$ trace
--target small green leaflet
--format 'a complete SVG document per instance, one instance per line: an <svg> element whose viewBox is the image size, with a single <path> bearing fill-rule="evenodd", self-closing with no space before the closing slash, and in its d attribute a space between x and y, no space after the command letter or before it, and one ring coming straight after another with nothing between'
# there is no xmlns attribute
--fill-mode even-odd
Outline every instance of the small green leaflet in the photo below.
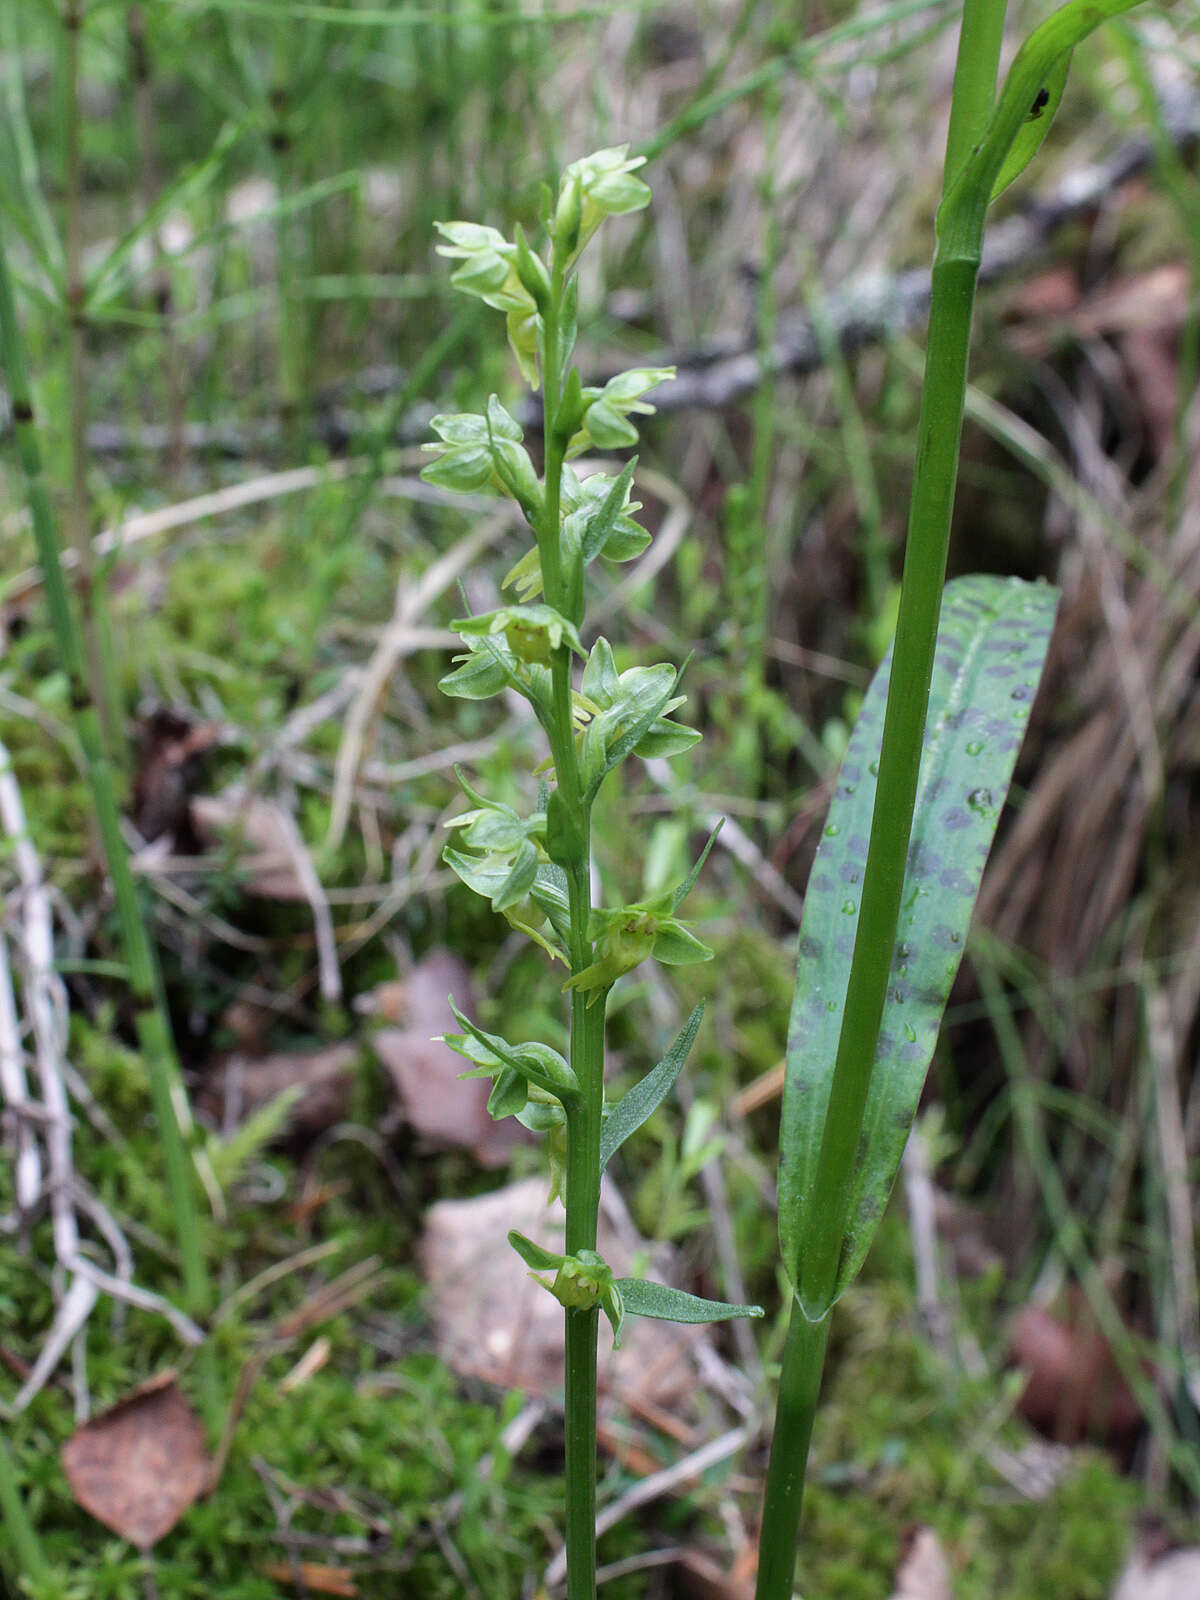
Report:
<svg viewBox="0 0 1200 1600"><path fill-rule="evenodd" d="M1048 585L976 575L949 583L943 599L914 819L893 962L865 1114L859 1160L835 1293L840 1295L861 1267L894 1181L966 941L971 915L1049 645L1058 596ZM800 1293L808 1221L819 1201L814 1186L841 1024L876 789L875 773L891 662L890 650L871 684L851 738L808 884L798 948L798 977L790 1024L781 1134L780 1235L785 1268Z"/></svg>
<svg viewBox="0 0 1200 1600"><path fill-rule="evenodd" d="M629 1136L645 1123L670 1092L681 1071L700 1026L704 1008L699 1004L691 1013L667 1054L645 1077L631 1087L605 1118L601 1133L600 1163L602 1172L611 1158Z"/></svg>
<svg viewBox="0 0 1200 1600"><path fill-rule="evenodd" d="M625 1278L616 1280L616 1287L622 1297L626 1314L690 1324L708 1323L742 1317L755 1318L763 1316L763 1308L756 1305L738 1305L701 1298L668 1286L644 1280Z"/></svg>

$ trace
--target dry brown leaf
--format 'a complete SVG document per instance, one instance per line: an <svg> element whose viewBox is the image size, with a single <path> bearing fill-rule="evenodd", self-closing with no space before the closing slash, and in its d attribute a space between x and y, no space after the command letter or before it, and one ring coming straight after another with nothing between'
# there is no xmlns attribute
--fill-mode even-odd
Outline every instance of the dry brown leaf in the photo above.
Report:
<svg viewBox="0 0 1200 1600"><path fill-rule="evenodd" d="M910 1534L905 1553L896 1571L896 1587L891 1600L953 1600L948 1561L936 1533L928 1527L918 1527Z"/></svg>
<svg viewBox="0 0 1200 1600"><path fill-rule="evenodd" d="M1077 273L1069 265L1057 265L1046 269L1015 285L1001 297L1004 312L1009 319L1043 324L1050 318L1065 316L1077 308L1081 298L1081 288Z"/></svg>
<svg viewBox="0 0 1200 1600"><path fill-rule="evenodd" d="M1135 1556L1122 1575L1111 1600L1196 1600L1200 1593L1200 1546L1176 1550L1153 1562L1141 1555Z"/></svg>
<svg viewBox="0 0 1200 1600"><path fill-rule="evenodd" d="M461 1374L539 1394L561 1388L564 1338L562 1308L530 1275L507 1241L507 1231L514 1228L553 1250L562 1248L563 1214L561 1205L546 1206L546 1181L535 1177L475 1199L438 1202L428 1212L420 1253L428 1289L439 1357ZM689 1352L703 1335L703 1329L631 1317L626 1324L621 1351L607 1354L601 1338L600 1387L633 1409L643 1400L676 1412L685 1408L697 1385ZM618 1276L629 1275L638 1244L613 1227L602 1206L598 1248ZM661 1265L649 1268L649 1275L662 1276Z"/></svg>
<svg viewBox="0 0 1200 1600"><path fill-rule="evenodd" d="M446 951L434 951L417 964L401 983L382 984L371 1009L403 1024L384 1028L374 1036L374 1049L391 1079L406 1122L430 1146L468 1149L486 1169L505 1166L515 1145L528 1139L526 1130L512 1118L497 1123L486 1111L490 1085L486 1080L460 1078L470 1064L435 1036L459 1030L448 1001L450 994L467 1016L474 1013L474 992L470 971L459 958Z"/></svg>
<svg viewBox="0 0 1200 1600"><path fill-rule="evenodd" d="M310 902L311 894L297 863L297 834L291 817L275 800L227 794L214 796L194 796L190 803L190 816L200 840L211 847L229 843L237 849L237 868L247 892L257 897L283 902Z"/></svg>
<svg viewBox="0 0 1200 1600"><path fill-rule="evenodd" d="M1072 325L1080 338L1093 338L1136 330L1155 329L1177 329L1187 314L1190 292L1190 271L1184 264L1176 263L1159 266L1146 272L1108 282L1101 290L1086 299L1072 318Z"/></svg>
<svg viewBox="0 0 1200 1600"><path fill-rule="evenodd" d="M345 1118L348 1112L359 1048L354 1042L341 1042L313 1051L287 1051L255 1058L238 1052L222 1058L209 1067L205 1085L199 1097L200 1108L221 1128L241 1122L288 1090L298 1088L303 1092L288 1117L287 1132L303 1139L313 1139Z"/></svg>
<svg viewBox="0 0 1200 1600"><path fill-rule="evenodd" d="M269 1579L302 1587L309 1591L343 1597L355 1597L359 1592L350 1569L311 1562L300 1561L295 1563L283 1562L270 1562L263 1565L261 1573Z"/></svg>
<svg viewBox="0 0 1200 1600"><path fill-rule="evenodd" d="M145 1553L163 1538L212 1483L212 1471L203 1426L177 1384L174 1372L168 1371L139 1387L112 1409L78 1428L62 1450L65 1476L80 1506Z"/></svg>
<svg viewBox="0 0 1200 1600"><path fill-rule="evenodd" d="M1009 1337L1010 1358L1028 1374L1018 1405L1020 1413L1044 1435L1066 1445L1087 1439L1104 1441L1115 1448L1127 1446L1141 1424L1141 1414L1131 1390L1118 1369L1111 1350L1084 1305L1075 1297L1072 1302L1073 1322L1065 1322L1041 1307L1027 1306L1016 1316Z"/></svg>
<svg viewBox="0 0 1200 1600"><path fill-rule="evenodd" d="M189 796L199 774L200 758L218 743L219 728L213 723L197 724L169 708L160 707L140 722L137 735L138 763L132 786L132 810L137 829L149 843L167 835L174 853L193 854L197 844L189 819Z"/></svg>

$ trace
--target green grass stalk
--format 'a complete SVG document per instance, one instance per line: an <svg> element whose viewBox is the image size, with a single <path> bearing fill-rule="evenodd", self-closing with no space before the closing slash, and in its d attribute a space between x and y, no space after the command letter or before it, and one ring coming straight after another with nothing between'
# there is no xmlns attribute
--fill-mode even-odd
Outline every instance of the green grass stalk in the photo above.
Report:
<svg viewBox="0 0 1200 1600"><path fill-rule="evenodd" d="M18 1571L9 1575L43 1584L49 1577L49 1569L35 1528L28 1514L13 1458L6 1440L0 1435L0 1506L13 1551L19 1564Z"/></svg>
<svg viewBox="0 0 1200 1600"><path fill-rule="evenodd" d="M84 644L96 689L96 702L108 751L115 753L119 769L126 765L125 735L115 665L114 643L105 600L97 581L90 537L87 480L87 446L86 293L82 255L82 166L79 79L81 43L86 17L86 0L67 0L62 17L62 54L59 91L65 201L64 234L65 294L68 351L70 492L67 504L67 535L78 561L77 590L82 618Z"/></svg>
<svg viewBox="0 0 1200 1600"><path fill-rule="evenodd" d="M156 225L149 237L154 258L153 291L155 306L161 320L168 435L167 463L172 476L179 477L186 459L186 402L183 354L180 345L170 264L163 246L162 232ZM158 132L145 13L142 4L130 5L126 22L132 89L133 111L138 144L137 157L138 184L143 212L148 214L156 203L158 187L157 168Z"/></svg>
<svg viewBox="0 0 1200 1600"><path fill-rule="evenodd" d="M82 750L96 823L105 854L116 904L130 987L137 1008L136 1027L145 1060L151 1095L162 1144L182 1270L185 1308L200 1317L208 1309L209 1293L193 1173L187 1145L192 1125L169 1027L156 955L146 928L120 824L116 785L62 568L60 544L43 468L23 345L9 273L3 230L0 224L0 352L12 400L14 429L57 653L68 683L72 722Z"/></svg>
<svg viewBox="0 0 1200 1600"><path fill-rule="evenodd" d="M1030 1067L1005 988L993 966L987 960L975 962L979 985L1010 1084L1014 1123L1054 1231L1056 1245L1082 1288L1093 1318L1161 1449L1192 1495L1200 1495L1200 1458L1190 1444L1180 1438L1169 1413L1089 1248L1080 1223L1073 1209L1040 1118Z"/></svg>
<svg viewBox="0 0 1200 1600"><path fill-rule="evenodd" d="M756 1600L791 1600L807 1454L868 1089L879 1031L901 902L944 579L958 463L975 286L982 252L983 208L974 239L956 234L948 251L941 235L933 267L929 336L897 630L879 762L878 785L842 1027L814 1190L821 1197L792 1308L780 1379L780 1404L768 1470ZM966 0L947 152L947 183L961 169L963 140L976 141L992 112L1004 10L995 0ZM999 11L1000 25L980 17ZM978 103L960 110L964 96Z"/></svg>

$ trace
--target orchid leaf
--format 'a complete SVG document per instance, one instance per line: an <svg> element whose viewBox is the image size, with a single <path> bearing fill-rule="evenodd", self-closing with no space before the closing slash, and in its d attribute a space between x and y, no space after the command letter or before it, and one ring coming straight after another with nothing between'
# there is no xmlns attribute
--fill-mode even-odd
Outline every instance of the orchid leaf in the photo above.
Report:
<svg viewBox="0 0 1200 1600"><path fill-rule="evenodd" d="M1047 652L1058 596L1048 585L984 576L957 579L945 588L895 951L866 1107L859 1160L835 1293L839 1296L859 1270L886 1204L914 1118L944 1010L965 946L971 915ZM798 1287L808 1228L821 1203L815 1182L841 1025L876 790L875 774L891 663L890 650L871 684L851 738L811 873L800 932L797 988L790 1023L781 1134L780 1233L785 1268Z"/></svg>
<svg viewBox="0 0 1200 1600"><path fill-rule="evenodd" d="M698 1297L666 1285L639 1279L616 1279L616 1287L623 1299L625 1314L688 1324L700 1324L742 1318L758 1318L764 1315L763 1308L756 1305L739 1305Z"/></svg>

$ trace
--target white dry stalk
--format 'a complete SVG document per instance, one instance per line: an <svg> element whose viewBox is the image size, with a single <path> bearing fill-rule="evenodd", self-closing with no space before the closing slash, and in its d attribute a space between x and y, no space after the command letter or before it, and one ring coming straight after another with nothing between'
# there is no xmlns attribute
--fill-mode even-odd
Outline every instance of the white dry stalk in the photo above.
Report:
<svg viewBox="0 0 1200 1600"><path fill-rule="evenodd" d="M41 1192L41 1162L36 1137L26 1112L29 1103L28 1086L25 1070L25 1056L13 987L13 979L6 936L0 932L0 1095L7 1106L13 1123L12 1132L15 1143L14 1173L17 1227L22 1227L32 1213Z"/></svg>
<svg viewBox="0 0 1200 1600"><path fill-rule="evenodd" d="M48 1382L70 1348L75 1345L77 1376L82 1346L77 1343L101 1293L164 1316L186 1343L201 1342L203 1332L161 1297L131 1283L132 1253L115 1218L78 1178L73 1164L71 1108L66 1085L67 997L55 965L51 901L39 858L29 834L21 795L7 750L0 743L0 826L6 836L18 883L15 930L0 929L0 1090L15 1120L18 1155L18 1208L25 1215L44 1199L49 1205L56 1265L66 1285L35 1363L12 1405L14 1413L23 1410ZM111 1251L117 1273L106 1272L81 1251L77 1213L87 1215ZM23 1029L13 992L7 942L10 937L19 957L25 1025ZM30 1098L25 1071L25 1038L29 1036L40 1099ZM86 1390L77 1386L77 1409L86 1407Z"/></svg>

